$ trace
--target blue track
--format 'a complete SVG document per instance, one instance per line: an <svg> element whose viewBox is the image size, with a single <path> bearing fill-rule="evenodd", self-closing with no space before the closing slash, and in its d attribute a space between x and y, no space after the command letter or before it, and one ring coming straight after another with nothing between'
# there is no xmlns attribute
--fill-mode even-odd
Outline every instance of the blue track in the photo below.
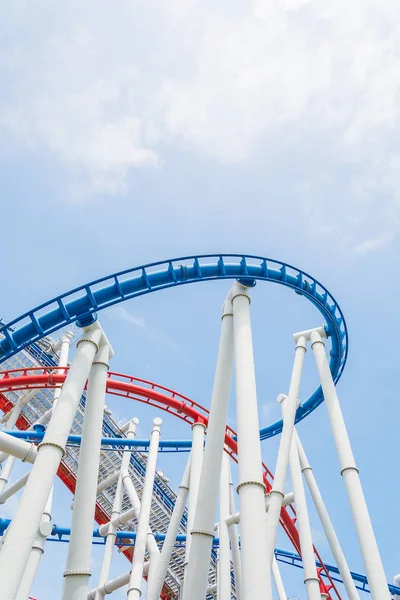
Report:
<svg viewBox="0 0 400 600"><path fill-rule="evenodd" d="M302 558L296 553L276 548L275 553L277 560L286 564L300 568L303 568ZM70 536L71 531L70 528L61 527L53 524L51 536L47 538L48 541L69 542L69 539L63 539ZM134 546L134 542L136 538L136 532L128 531L118 531L116 534L116 545L123 543L123 546ZM367 576L351 571L352 578L358 590L370 593ZM343 584L339 571L337 567L324 562L324 565L331 575L333 580ZM99 543L104 545L105 541L105 537L100 535L97 529L93 531L93 544ZM4 534L11 521L10 519L0 519L0 535ZM178 534L176 538L176 546L181 546L186 544L186 535ZM388 584L389 592L400 595L400 588L394 585ZM156 541L160 542L165 540L166 534L153 533ZM214 548L219 546L219 538L215 537L212 544ZM317 562L317 567L322 567L322 564ZM132 539L132 543L127 542L128 539ZM327 577L323 571L322 576ZM101 539L101 541L95 541Z"/></svg>
<svg viewBox="0 0 400 600"><path fill-rule="evenodd" d="M57 297L28 312L0 328L0 332L4 337L0 342L0 363L36 341L78 320L83 324L93 322L95 313L103 309L124 301L149 293L164 289L195 282L225 279L238 279L253 284L257 279L286 286L309 300L320 312L326 323L326 331L332 342L330 367L335 383L339 380L346 362L348 351L348 334L344 317L338 304L328 290L313 277L288 264L261 257L237 254L226 254L183 257L136 267L91 282ZM313 411L323 400L322 390L319 388L297 409L296 422L300 421ZM260 430L261 440L282 432L282 421L278 421Z"/></svg>

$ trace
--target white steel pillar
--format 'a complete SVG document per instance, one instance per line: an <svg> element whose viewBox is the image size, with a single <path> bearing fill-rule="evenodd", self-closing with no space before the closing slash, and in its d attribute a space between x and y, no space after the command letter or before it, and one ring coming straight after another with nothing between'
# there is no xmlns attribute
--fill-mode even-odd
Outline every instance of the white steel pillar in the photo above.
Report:
<svg viewBox="0 0 400 600"><path fill-rule="evenodd" d="M226 520L230 514L230 474L229 455L225 452L223 453L220 481L219 538L219 568L217 584L218 584L218 600L231 600L231 573L230 550L230 543L228 527Z"/></svg>
<svg viewBox="0 0 400 600"><path fill-rule="evenodd" d="M183 600L204 600L208 586L208 575L211 552L214 535L214 525L219 485L219 481L224 443L232 372L233 350L232 305L228 297L223 306L221 333L211 403L199 490L193 531L186 533L192 535L190 560L187 570L187 577L183 592Z"/></svg>
<svg viewBox="0 0 400 600"><path fill-rule="evenodd" d="M289 459L290 448L293 434L295 417L298 404L301 377L306 349L306 337L300 336L297 340L293 367L288 396L285 401L285 419L283 425L274 477L273 486L270 492L266 535L268 548L268 564L272 564L275 546L277 529L279 522L283 500L285 496L284 487Z"/></svg>
<svg viewBox="0 0 400 600"><path fill-rule="evenodd" d="M127 600L139 600L142 593L141 590L143 570L146 547L146 540L148 532L154 482L158 451L159 445L160 432L162 421L159 417L153 420L153 426L150 439L150 444L146 469L146 473L143 487L141 507L137 531L132 567L127 594Z"/></svg>
<svg viewBox="0 0 400 600"><path fill-rule="evenodd" d="M349 600L359 600L359 595L357 591L348 566L337 537L326 507L314 476L312 468L309 463L299 437L296 431L294 431L294 437L297 447L301 468L316 509L317 511L331 550L345 587Z"/></svg>
<svg viewBox="0 0 400 600"><path fill-rule="evenodd" d="M101 600L105 597L99 590L108 580L111 565L113 550L115 543L117 527L111 523L113 519L121 514L121 507L124 487L122 477L122 471L128 470L131 456L131 449L125 448L122 457L119 476L114 498L110 522L106 536L106 540L99 577L95 600ZM132 418L129 423L126 435L127 439L134 439L136 432L136 428L139 422L137 418Z"/></svg>
<svg viewBox="0 0 400 600"><path fill-rule="evenodd" d="M1 470L0 479L0 496L4 490L4 489L8 482L16 457L14 456L9 456L2 471Z"/></svg>
<svg viewBox="0 0 400 600"><path fill-rule="evenodd" d="M274 554L272 562L272 573L273 577L278 598L278 600L287 600L287 596L285 590L283 582L278 565L275 555Z"/></svg>
<svg viewBox="0 0 400 600"><path fill-rule="evenodd" d="M70 368L55 410L43 440L39 447L37 456L14 517L9 527L5 542L0 553L0 580L2 584L2 600L14 600L24 570L33 544L35 540L47 501L61 460L64 453L65 446L87 378L92 363L99 344L102 332L97 322L83 329L83 338L78 342L75 356Z"/></svg>
<svg viewBox="0 0 400 600"><path fill-rule="evenodd" d="M195 422L192 427L192 438L191 461L190 473L189 496L187 526L187 531L190 532L193 528L199 489L201 472L203 460L205 429L205 424L202 422ZM184 582L186 578L187 568L189 560L191 537L189 534L187 538L185 550L184 577Z"/></svg>
<svg viewBox="0 0 400 600"><path fill-rule="evenodd" d="M296 443L293 438L290 451L290 470L295 500L296 512L304 574L304 580L308 600L321 600L320 586L314 553L311 530L308 514L305 494ZM285 410L283 406L283 414Z"/></svg>
<svg viewBox="0 0 400 600"><path fill-rule="evenodd" d="M32 547L19 587L15 600L26 600L30 595L31 589L35 579L36 573L44 551L46 539L50 534L52 529L51 520L52 501L53 493L53 488L52 488L48 499L36 539Z"/></svg>
<svg viewBox="0 0 400 600"><path fill-rule="evenodd" d="M58 366L63 368L56 371L56 373L60 374L64 373L64 367L68 367L68 361L70 346L70 341L73 335L71 332L67 332L62 338L60 342L60 351L58 363ZM39 418L35 424L47 425L51 417L53 411L56 405L61 394L62 386L61 386L54 389L54 393L53 404L51 408L44 412L42 416Z"/></svg>
<svg viewBox="0 0 400 600"><path fill-rule="evenodd" d="M189 456L179 489L170 522L165 539L163 543L162 549L152 581L148 583L146 596L147 600L159 600L164 582L166 577L171 557L183 515L189 490L189 480L190 474L191 456Z"/></svg>
<svg viewBox="0 0 400 600"><path fill-rule="evenodd" d="M325 345L319 332L313 329L310 337L319 375L334 439L339 458L341 473L344 480L355 527L373 600L391 600L385 574L367 506L358 471L354 458L339 401L330 370L325 350Z"/></svg>
<svg viewBox="0 0 400 600"><path fill-rule="evenodd" d="M63 600L84 600L87 596L89 578L91 574L90 567L92 548L93 527L100 456L103 418L107 376L109 367L110 349L109 344L102 344L96 354L89 374L79 459L77 479L72 517L71 532L66 567L64 573Z"/></svg>
<svg viewBox="0 0 400 600"><path fill-rule="evenodd" d="M242 583L242 600L271 600L272 596L271 582L266 535L265 488L262 475L262 463L255 374L250 315L250 300L248 288L236 281L233 289L232 298L234 320L234 345L236 380L236 408L237 418L239 482L238 486L240 515Z"/></svg>
<svg viewBox="0 0 400 600"><path fill-rule="evenodd" d="M241 567L240 550L238 532L237 525L234 521L232 524L229 524L229 534L231 543L233 568L234 572L235 584L236 600L241 600ZM229 507L230 515L235 515L235 506L234 493L231 473L230 469L230 481L229 486L230 502Z"/></svg>

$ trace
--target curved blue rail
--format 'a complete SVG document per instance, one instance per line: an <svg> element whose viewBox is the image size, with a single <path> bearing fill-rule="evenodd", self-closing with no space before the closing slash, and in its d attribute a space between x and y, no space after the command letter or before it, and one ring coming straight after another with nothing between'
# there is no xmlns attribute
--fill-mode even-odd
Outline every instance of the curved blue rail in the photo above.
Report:
<svg viewBox="0 0 400 600"><path fill-rule="evenodd" d="M236 254L218 254L183 257L136 267L99 279L74 289L51 300L28 312L0 328L0 335L5 336L0 341L0 363L29 345L49 334L78 320L83 325L92 323L98 311L132 298L164 289L195 282L225 279L238 279L253 284L257 279L286 286L309 300L320 312L326 322L326 331L332 343L330 367L335 383L339 380L346 362L348 351L348 335L345 319L337 302L324 286L310 275L288 264L259 256ZM300 421L313 411L323 400L322 390L319 388L297 409L296 422ZM282 431L282 421L280 420L260 430L261 440L274 436Z"/></svg>

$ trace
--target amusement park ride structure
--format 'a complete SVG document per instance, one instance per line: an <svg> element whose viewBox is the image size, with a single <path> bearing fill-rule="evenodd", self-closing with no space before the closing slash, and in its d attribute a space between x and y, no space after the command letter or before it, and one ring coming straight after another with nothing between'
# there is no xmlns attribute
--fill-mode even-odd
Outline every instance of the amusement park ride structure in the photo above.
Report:
<svg viewBox="0 0 400 600"><path fill-rule="evenodd" d="M207 255L180 258L138 267L97 280L51 300L0 328L0 407L5 414L0 439L0 504L23 489L13 520L0 519L0 600L27 600L48 539L69 541L67 562L64 573L63 600L99 600L126 585L127 600L139 600L145 578L147 600L170 599L267 600L288 598L278 565L279 561L304 568L304 596L309 600L342 598L359 599L359 590L371 593L373 600L400 599L400 577L388 586L335 386L346 364L348 345L347 325L338 304L322 284L309 275L289 265L261 257L241 255ZM223 305L220 338L210 410L174 391L144 380L108 370L114 351L96 316L100 310L146 293L190 283L224 279L234 280ZM289 388L277 396L282 410L282 420L260 428L259 421L250 316L251 291L257 281L278 283L305 297L318 309L326 324L294 334L294 359ZM366 575L351 572L348 566L295 425L325 401ZM105 405L105 393L145 403L187 422L192 428L192 440L161 440L162 419L154 418L149 440L136 439L137 418L118 425ZM74 495L71 528L52 525L52 492L57 474ZM157 469L158 452L188 452L188 458L177 494ZM326 565L313 544L304 485L308 488L336 564ZM307 401L300 405L300 383L307 349L314 355L320 385ZM261 440L280 435L274 476L262 461ZM132 565L125 573L111 580L110 569L114 547L122 551ZM105 544L98 581L89 585L92 544ZM233 371L235 379L237 433L226 424ZM32 464L31 470L13 483L8 482L17 459ZM280 524L294 548L290 551L276 549L276 535ZM68 360L74 322L81 330L74 357ZM232 483L231 461L238 463L238 483L235 494ZM50 336L60 329L61 337L55 344ZM290 471L291 489L284 489ZM324 345L330 341L329 361Z"/></svg>

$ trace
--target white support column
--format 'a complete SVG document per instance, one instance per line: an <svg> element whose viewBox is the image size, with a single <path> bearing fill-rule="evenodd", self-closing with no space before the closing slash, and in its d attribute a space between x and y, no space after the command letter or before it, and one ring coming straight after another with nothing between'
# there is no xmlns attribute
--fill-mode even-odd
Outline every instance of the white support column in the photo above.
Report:
<svg viewBox="0 0 400 600"><path fill-rule="evenodd" d="M232 309L229 297L223 307L221 334L207 432L197 505L193 530L186 533L192 535L191 546L191 556L187 571L186 583L183 592L183 600L204 600L208 584L208 574L214 531L213 533L218 494L220 473L222 460L232 373L233 353L233 346Z"/></svg>
<svg viewBox="0 0 400 600"><path fill-rule="evenodd" d="M309 463L299 437L296 431L294 431L294 436L297 446L301 468L315 506L328 541L331 550L345 587L349 600L359 600L359 595L357 591L348 566L328 513L327 509L323 500L313 473L312 468Z"/></svg>
<svg viewBox="0 0 400 600"><path fill-rule="evenodd" d="M100 341L102 331L98 324L94 324L84 329L83 337L77 345L77 351L71 365L58 402L43 441L39 446L38 454L23 493L13 520L8 529L8 533L0 554L0 580L2 584L2 593L4 600L12 600L15 596L42 518L48 497L64 452L65 446L87 378L88 374Z"/></svg>
<svg viewBox="0 0 400 600"><path fill-rule="evenodd" d="M4 489L8 482L16 457L12 456L9 456L2 471L1 470L0 479L0 497L4 490Z"/></svg>
<svg viewBox="0 0 400 600"><path fill-rule="evenodd" d="M240 550L238 533L237 524L235 523L230 524L228 529L231 543L232 555L232 560L235 580L235 584L236 600L241 600L241 567ZM233 485L232 481L231 470L230 471L230 481L229 485L230 501L230 515L235 514L235 506Z"/></svg>
<svg viewBox="0 0 400 600"><path fill-rule="evenodd" d="M19 479L11 485L4 491L0 494L0 505L5 503L8 499L19 491L27 483L30 473L30 471L26 473Z"/></svg>
<svg viewBox="0 0 400 600"><path fill-rule="evenodd" d="M116 536L117 527L110 523L106 536L106 540L98 582L98 590L108 581L109 574L111 566L112 557ZM131 455L131 449L125 448L122 458L119 477L115 493L114 498L111 516L111 522L114 517L120 516L121 508L124 487L122 477L122 472L130 467L129 466ZM137 418L133 418L129 423L126 435L127 439L134 439L136 432L136 428L139 422ZM95 596L95 600L101 600L105 596L98 591L97 591Z"/></svg>
<svg viewBox="0 0 400 600"><path fill-rule="evenodd" d="M229 455L225 452L223 453L220 482L219 537L219 575L217 583L218 585L218 600L231 600L231 573L230 550L230 544L228 526L225 519L230 515L230 472Z"/></svg>
<svg viewBox="0 0 400 600"><path fill-rule="evenodd" d="M61 374L64 373L64 367L68 367L68 361L70 346L70 342L73 335L71 332L67 332L65 336L61 339L60 344L60 351L58 363L58 366L63 368L56 371L57 374ZM51 408L44 412L42 416L36 421L35 425L39 424L47 426L52 414L55 407L61 394L62 386L54 388L54 393L53 404Z"/></svg>
<svg viewBox="0 0 400 600"><path fill-rule="evenodd" d="M52 529L51 520L52 499L53 495L53 489L52 487L45 509L36 539L32 547L19 587L15 600L26 600L30 595L31 589L35 579L36 573L44 551L46 539L50 534Z"/></svg>
<svg viewBox="0 0 400 600"><path fill-rule="evenodd" d="M294 424L298 402L301 378L306 350L306 340L304 336L300 336L297 341L296 345L294 361L288 395L285 401L285 418L282 431L273 482L273 486L270 492L270 497L268 510L267 529L266 535L268 548L268 564L272 564L274 553L277 532L283 500L285 496L284 487L288 466L290 449L294 428Z"/></svg>
<svg viewBox="0 0 400 600"><path fill-rule="evenodd" d="M189 456L179 489L170 522L165 539L163 543L162 549L152 581L148 584L146 596L147 600L159 600L167 573L171 557L183 515L189 490L190 467L191 463L191 454Z"/></svg>
<svg viewBox="0 0 400 600"><path fill-rule="evenodd" d="M149 450L146 469L146 473L143 487L141 507L135 544L135 548L132 565L132 568L127 595L128 600L139 600L141 593L142 579L144 562L146 547L146 540L148 532L154 482L158 451L159 446L160 430L162 422L160 418L153 419L153 428L151 433Z"/></svg>
<svg viewBox="0 0 400 600"><path fill-rule="evenodd" d="M147 549L149 553L150 562L147 583L148 587L151 585L160 553L154 536L150 526L148 526L146 542ZM137 520L139 521L141 510L141 502L135 487L128 471L124 470L121 473L122 480L135 514ZM124 518L122 514L120 519Z"/></svg>
<svg viewBox="0 0 400 600"><path fill-rule="evenodd" d="M283 582L278 565L275 555L274 554L272 562L272 573L273 577L278 598L278 600L287 600L287 596L285 590Z"/></svg>
<svg viewBox="0 0 400 600"><path fill-rule="evenodd" d="M92 548L93 525L95 509L97 485L101 446L102 429L107 376L109 366L110 348L108 344L102 344L96 354L89 374L80 451L70 538L66 567L64 573L63 600L81 600L87 596L89 579L91 573L90 568Z"/></svg>
<svg viewBox="0 0 400 600"><path fill-rule="evenodd" d="M236 398L239 482L238 487L241 522L240 528L241 532L242 600L272 600L271 582L266 535L265 490L262 473L262 464L255 374L250 315L250 300L248 288L236 282L233 289L232 298L234 321L234 345L236 380Z"/></svg>
<svg viewBox="0 0 400 600"><path fill-rule="evenodd" d="M339 401L330 371L324 343L319 332L314 330L310 336L323 392L334 439L339 458L341 473L343 477L364 564L372 596L378 600L391 600L385 574L367 506L358 471L354 458Z"/></svg>
<svg viewBox="0 0 400 600"><path fill-rule="evenodd" d="M202 422L196 422L192 427L192 441L191 460L188 509L187 530L189 533L193 528L198 495L203 458L205 429L205 424ZM191 537L189 534L187 538L185 550L184 577L184 583L186 579L187 567L189 560Z"/></svg>
<svg viewBox="0 0 400 600"><path fill-rule="evenodd" d="M304 580L308 600L321 600L320 588L318 574L315 559L310 524L308 514L305 494L296 443L293 438L290 451L290 470L295 500L297 523L299 534L304 573ZM285 410L283 406L283 414Z"/></svg>

